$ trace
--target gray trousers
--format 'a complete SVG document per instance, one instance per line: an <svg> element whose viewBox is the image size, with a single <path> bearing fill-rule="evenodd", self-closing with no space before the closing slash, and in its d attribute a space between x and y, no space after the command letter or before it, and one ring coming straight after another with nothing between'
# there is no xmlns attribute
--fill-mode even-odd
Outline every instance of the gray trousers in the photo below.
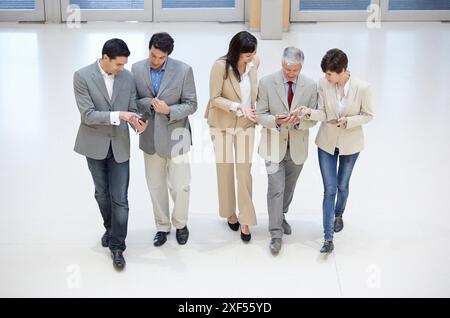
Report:
<svg viewBox="0 0 450 318"><path fill-rule="evenodd" d="M298 178L303 167L303 164L299 165L296 164L292 161L289 148L288 147L285 157L279 164L266 161L266 168L268 175L268 187L267 200L269 219L269 231L272 238L282 238L283 234L282 223L284 219L284 214L288 212L289 206L292 200Z"/></svg>

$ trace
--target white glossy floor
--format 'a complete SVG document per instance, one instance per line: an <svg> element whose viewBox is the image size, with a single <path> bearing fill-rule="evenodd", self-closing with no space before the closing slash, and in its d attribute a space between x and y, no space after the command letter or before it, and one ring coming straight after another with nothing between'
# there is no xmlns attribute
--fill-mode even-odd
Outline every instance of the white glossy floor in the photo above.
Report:
<svg viewBox="0 0 450 318"><path fill-rule="evenodd" d="M260 41L258 50L262 61L259 76L279 70L281 53L284 46L295 45L304 50L306 57L303 73L317 80L322 76L319 64L325 50L337 46L348 53L351 73L372 83L376 118L365 129L367 147L360 157L353 174L344 230L335 237L335 252L327 258L319 254L322 238L322 186L314 141L318 126L311 130L310 156L301 175L288 218L293 228L293 235L285 237L281 253L273 258L268 249L266 194L267 180L262 160L255 155L254 174L254 201L257 209L259 226L252 228L253 239L249 245L242 244L238 233L231 232L217 213L216 178L208 132L203 116L208 97L209 70L215 58L225 53L229 40L234 33L246 27L241 24L196 23L114 24L85 24L79 29L69 29L64 25L0 24L0 178L1 211L0 232L0 296L5 297L98 297L156 297L392 297L397 296L450 297L450 212L448 199L450 187L450 151L448 146L450 109L450 25L438 23L383 23L381 29L371 31L362 23L293 24L282 41ZM149 37L154 31L169 31L175 39L174 57L182 59L194 67L200 110L192 117L194 136L191 207L189 225L191 236L187 246L178 246L173 231L168 242L161 248L154 248L151 241L155 232L150 200L145 183L143 161L136 136L132 136L131 180L129 194L130 212L126 271L119 273L115 272L107 249L101 247L99 240L103 232L100 215L93 196L93 186L85 159L72 151L79 120L72 89L72 75L75 70L93 62L100 54L103 41L113 37L122 37L133 51L128 66L146 56Z"/></svg>

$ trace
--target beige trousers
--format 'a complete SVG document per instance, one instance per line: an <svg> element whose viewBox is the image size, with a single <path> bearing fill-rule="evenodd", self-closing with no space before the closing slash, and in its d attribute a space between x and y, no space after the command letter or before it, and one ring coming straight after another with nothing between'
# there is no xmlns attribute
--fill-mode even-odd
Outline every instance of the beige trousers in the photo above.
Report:
<svg viewBox="0 0 450 318"><path fill-rule="evenodd" d="M188 154L181 155L171 159L166 159L161 157L156 154L150 155L144 152L145 170L148 189L151 197L156 227L158 231L169 232L172 224L176 229L181 229L187 224L188 216L191 174ZM171 219L169 211L169 200L168 193L169 191L174 204Z"/></svg>
<svg viewBox="0 0 450 318"><path fill-rule="evenodd" d="M254 206L252 200L252 180L251 171L252 157L254 144L255 128L253 127L245 129L241 128L237 128L222 130L212 127L211 126L210 131L215 153L216 161L219 207L219 212L220 216L226 218L236 213L236 208L235 181L237 181L237 205L239 210L238 219L241 224L248 225L256 225L256 216ZM236 180L235 179L235 170L236 172Z"/></svg>

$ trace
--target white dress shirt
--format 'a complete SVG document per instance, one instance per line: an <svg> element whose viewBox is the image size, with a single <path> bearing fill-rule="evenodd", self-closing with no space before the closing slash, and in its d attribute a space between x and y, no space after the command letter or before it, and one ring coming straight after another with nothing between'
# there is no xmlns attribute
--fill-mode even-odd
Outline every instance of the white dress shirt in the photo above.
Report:
<svg viewBox="0 0 450 318"><path fill-rule="evenodd" d="M250 71L254 65L252 62L251 62L246 65L246 69L244 73L244 74L241 75L241 80L239 84L240 85L241 103L233 102L230 109L235 112L236 112L238 107L240 104L249 109L252 107L251 102L251 84L249 74ZM244 114L238 113L238 117L242 116Z"/></svg>
<svg viewBox="0 0 450 318"><path fill-rule="evenodd" d="M107 74L102 68L99 59L98 64L98 66L103 77L107 91L110 100L112 99L114 80L115 76L111 74L111 75ZM110 112L110 121L112 125L120 125L119 111L112 111L114 112Z"/></svg>
<svg viewBox="0 0 450 318"><path fill-rule="evenodd" d="M348 95L350 84L350 78L349 78L344 86L344 94L342 97L340 94L338 84L335 86L337 102L337 107L336 112L337 118L341 118L344 111L348 103Z"/></svg>
<svg viewBox="0 0 450 318"><path fill-rule="evenodd" d="M336 114L338 119L341 118L345 108L347 107L348 103L348 95L350 84L350 78L349 78L344 86L344 94L342 97L340 94L338 84L335 86L337 102L336 107ZM336 148L340 149L340 142L338 138L338 141L336 145Z"/></svg>

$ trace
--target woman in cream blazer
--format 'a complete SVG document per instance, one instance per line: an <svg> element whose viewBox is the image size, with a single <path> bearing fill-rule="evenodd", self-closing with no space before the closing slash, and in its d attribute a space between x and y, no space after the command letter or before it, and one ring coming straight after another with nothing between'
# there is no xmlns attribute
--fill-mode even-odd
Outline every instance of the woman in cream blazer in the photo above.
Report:
<svg viewBox="0 0 450 318"><path fill-rule="evenodd" d="M329 253L334 249L333 240L333 232L340 232L343 228L343 222L342 218L349 193L349 183L352 171L359 154L364 149L364 138L362 126L372 120L373 116L371 91L368 84L352 76L347 69L348 61L346 54L338 49L330 49L323 58L320 65L326 77L319 81L319 93L318 110L313 110L303 107L300 112L308 118L322 122L316 139L319 161L324 187L323 210L324 244L320 253Z"/></svg>
<svg viewBox="0 0 450 318"><path fill-rule="evenodd" d="M257 39L247 31L238 32L231 40L227 54L215 61L210 74L210 97L205 116L210 127L211 138L214 146L216 161L219 207L219 215L227 219L229 227L236 232L241 227L241 238L245 243L251 240L249 225L256 225L256 216L252 198L252 183L251 168L256 119L255 112L255 106L257 94L257 69L259 65L259 60L256 56ZM236 215L235 179L234 172L236 167L237 182L237 204L240 215Z"/></svg>

